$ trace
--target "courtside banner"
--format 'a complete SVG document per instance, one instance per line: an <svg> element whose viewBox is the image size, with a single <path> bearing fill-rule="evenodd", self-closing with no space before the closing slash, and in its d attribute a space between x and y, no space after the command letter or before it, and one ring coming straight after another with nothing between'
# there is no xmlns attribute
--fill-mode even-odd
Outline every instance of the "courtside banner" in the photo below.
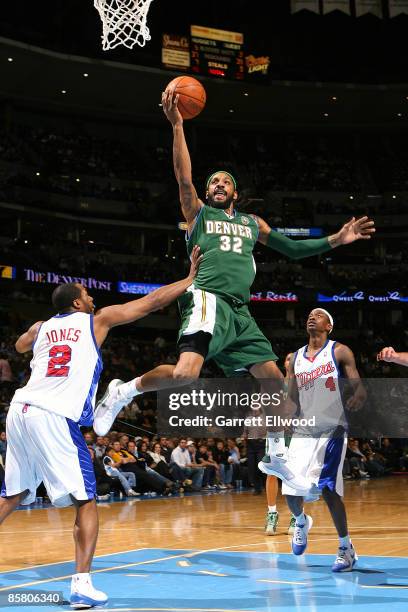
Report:
<svg viewBox="0 0 408 612"><path fill-rule="evenodd" d="M332 438L348 436L362 438L408 438L408 379L394 378L379 378L348 380L336 378L330 371L323 372L323 365L315 370L296 377L290 385L289 395L286 387L280 381L249 378L244 377L225 379L199 379L191 385L158 392L158 405L157 430L160 435L199 437L234 437L263 438L271 431L283 431L295 437Z"/></svg>

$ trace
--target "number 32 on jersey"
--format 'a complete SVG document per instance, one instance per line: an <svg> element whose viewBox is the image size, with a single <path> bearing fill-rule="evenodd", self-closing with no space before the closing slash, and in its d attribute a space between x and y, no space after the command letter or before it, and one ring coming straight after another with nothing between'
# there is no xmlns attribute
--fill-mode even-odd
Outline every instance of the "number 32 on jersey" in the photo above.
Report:
<svg viewBox="0 0 408 612"><path fill-rule="evenodd" d="M233 237L226 235L220 235L220 249L225 252L230 251L238 254L242 254L242 246L243 240L239 237Z"/></svg>

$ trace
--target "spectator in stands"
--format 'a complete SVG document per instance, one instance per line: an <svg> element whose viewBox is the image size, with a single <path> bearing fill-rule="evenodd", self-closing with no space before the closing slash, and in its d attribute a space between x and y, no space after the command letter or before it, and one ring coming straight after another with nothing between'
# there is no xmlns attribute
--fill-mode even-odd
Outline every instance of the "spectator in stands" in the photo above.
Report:
<svg viewBox="0 0 408 612"><path fill-rule="evenodd" d="M363 452L367 459L367 471L371 477L379 477L385 475L385 461L378 454L373 451L369 442L363 442L361 448L362 452Z"/></svg>
<svg viewBox="0 0 408 612"><path fill-rule="evenodd" d="M93 449L95 449L95 438L93 432L86 432L83 434L86 443L88 447L90 447Z"/></svg>
<svg viewBox="0 0 408 612"><path fill-rule="evenodd" d="M122 448L126 449L130 439L128 435L127 434L123 434L119 437L119 441L121 445L121 449Z"/></svg>
<svg viewBox="0 0 408 612"><path fill-rule="evenodd" d="M0 383L11 383L13 380L13 376L12 372L7 356L7 354L3 352L0 352Z"/></svg>
<svg viewBox="0 0 408 612"><path fill-rule="evenodd" d="M346 456L349 462L352 476L356 478L364 478L366 479L370 477L366 468L367 464L367 459L364 455L359 448L359 441L351 437L348 441Z"/></svg>
<svg viewBox="0 0 408 612"><path fill-rule="evenodd" d="M219 476L220 480L219 487L222 489L228 489L232 488L232 481L233 471L232 462L230 458L229 452L225 446L224 442L222 440L218 440L216 444L216 448L213 455L214 459L219 466Z"/></svg>
<svg viewBox="0 0 408 612"><path fill-rule="evenodd" d="M136 483L136 477L134 473L130 471L126 471L118 469L122 465L119 463L115 463L113 459L107 455L102 459L105 473L111 479L117 479L122 487L126 495L131 497L139 495L140 493L135 491ZM94 462L94 466L100 461L96 458Z"/></svg>
<svg viewBox="0 0 408 612"><path fill-rule="evenodd" d="M403 448L402 453L399 459L399 466L402 472L408 471L408 447L406 446L404 447Z"/></svg>
<svg viewBox="0 0 408 612"><path fill-rule="evenodd" d="M115 461L115 466L121 471L132 471L136 477L136 487L139 492L151 492L167 494L171 491L171 487L168 487L154 476L147 472L145 459L132 454L126 449L122 448L119 441L114 441L108 451L108 455Z"/></svg>
<svg viewBox="0 0 408 612"><path fill-rule="evenodd" d="M5 465L7 446L7 440L6 431L2 431L1 433L0 431L0 456L2 459Z"/></svg>
<svg viewBox="0 0 408 612"><path fill-rule="evenodd" d="M104 457L106 450L107 446L105 443L105 438L101 436L97 436L95 445L94 447L95 455L98 459L102 459Z"/></svg>
<svg viewBox="0 0 408 612"><path fill-rule="evenodd" d="M109 499L110 495L110 491L114 490L116 486L115 479L109 476L105 471L103 462L95 456L95 452L92 446L88 446L88 450L90 454L92 461L94 469L96 480L97 499L100 501L104 501ZM127 489L129 489L129 487L126 480L122 477ZM116 482L119 483L119 480L116 479Z"/></svg>
<svg viewBox="0 0 408 612"><path fill-rule="evenodd" d="M385 464L386 469L390 471L396 470L399 466L399 461L398 452L393 443L389 438L383 438L381 441L381 446L379 443L375 448L376 452L384 458Z"/></svg>
<svg viewBox="0 0 408 612"><path fill-rule="evenodd" d="M183 480L189 479L191 476L192 482L192 488L197 491L201 489L203 480L204 470L201 466L192 463L190 454L187 448L187 441L184 437L179 440L178 446L172 451L171 458L171 462L177 465L181 469L183 476Z"/></svg>
<svg viewBox="0 0 408 612"><path fill-rule="evenodd" d="M128 449L130 444L130 452L136 456L139 461L142 460L145 462L145 468L148 473L160 483L161 483L168 489L168 493L175 492L175 483L172 478L167 477L161 474L152 467L154 463L153 459L148 451L148 443L143 439L137 442L136 448L134 448L132 442L129 442Z"/></svg>
<svg viewBox="0 0 408 612"><path fill-rule="evenodd" d="M172 440L162 436L159 440L161 448L161 453L165 458L167 463L170 464L172 451L173 451L175 447L173 442Z"/></svg>
<svg viewBox="0 0 408 612"><path fill-rule="evenodd" d="M148 453L152 459L152 463L150 463L150 467L169 480L175 480L170 472L170 468L167 462L165 457L162 453L161 446L159 442L154 442L151 446L151 450L148 451Z"/></svg>
<svg viewBox="0 0 408 612"><path fill-rule="evenodd" d="M213 489L215 486L215 481L218 475L219 467L212 457L212 454L208 452L207 447L203 442L199 447L196 456L197 463L204 468L204 473L202 485L203 489Z"/></svg>

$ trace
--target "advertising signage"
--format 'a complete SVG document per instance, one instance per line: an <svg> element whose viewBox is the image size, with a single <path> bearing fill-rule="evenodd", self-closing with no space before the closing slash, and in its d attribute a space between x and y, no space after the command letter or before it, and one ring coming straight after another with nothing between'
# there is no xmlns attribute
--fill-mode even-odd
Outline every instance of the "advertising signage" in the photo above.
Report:
<svg viewBox="0 0 408 612"><path fill-rule="evenodd" d="M323 236L323 232L322 228L313 227L309 228L291 228L273 227L272 229L277 232L284 235L288 236L311 237L319 237Z"/></svg>
<svg viewBox="0 0 408 612"><path fill-rule="evenodd" d="M25 268L23 271L24 273L24 280L27 281L37 283L57 284L72 283L79 283L88 289L111 291L113 290L113 283L110 281L96 279L92 277L73 276L52 272L43 272Z"/></svg>
<svg viewBox="0 0 408 612"><path fill-rule="evenodd" d="M119 293L124 293L136 295L146 295L155 290L163 286L162 284L153 284L145 283L129 282L119 281L117 284L117 289Z"/></svg>
<svg viewBox="0 0 408 612"><path fill-rule="evenodd" d="M385 291L380 293L378 292L373 293L366 291L349 291L345 290L336 294L327 294L317 293L317 302L350 302L354 303L363 302L379 303L384 302L392 302L396 303L401 302L408 302L408 296L404 296L398 291Z"/></svg>
<svg viewBox="0 0 408 612"><path fill-rule="evenodd" d="M251 294L251 301L264 302L298 302L299 298L297 294L290 292L276 293L273 291L263 291Z"/></svg>
<svg viewBox="0 0 408 612"><path fill-rule="evenodd" d="M0 278L5 279L15 279L16 277L16 268L13 266L8 265L0 264Z"/></svg>

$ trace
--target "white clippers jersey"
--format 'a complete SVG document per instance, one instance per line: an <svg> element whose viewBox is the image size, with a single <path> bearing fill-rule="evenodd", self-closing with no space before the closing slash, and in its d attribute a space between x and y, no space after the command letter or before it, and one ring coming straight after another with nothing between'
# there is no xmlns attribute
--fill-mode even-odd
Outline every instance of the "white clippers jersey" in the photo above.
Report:
<svg viewBox="0 0 408 612"><path fill-rule="evenodd" d="M346 427L346 423L339 381L340 375L334 352L336 342L328 339L325 344L311 360L307 355L308 344L296 352L294 360L294 368L300 400L300 413L299 418L309 419L315 416L316 422L316 431L321 432L333 430L339 425Z"/></svg>
<svg viewBox="0 0 408 612"><path fill-rule="evenodd" d="M22 388L16 391L13 401L34 405L66 417L82 425L91 425L93 421L93 412L97 387L103 363L100 352L95 340L93 329L93 315L80 312L74 312L55 316L42 324L33 347L33 357L30 365L32 372L28 383Z"/></svg>

